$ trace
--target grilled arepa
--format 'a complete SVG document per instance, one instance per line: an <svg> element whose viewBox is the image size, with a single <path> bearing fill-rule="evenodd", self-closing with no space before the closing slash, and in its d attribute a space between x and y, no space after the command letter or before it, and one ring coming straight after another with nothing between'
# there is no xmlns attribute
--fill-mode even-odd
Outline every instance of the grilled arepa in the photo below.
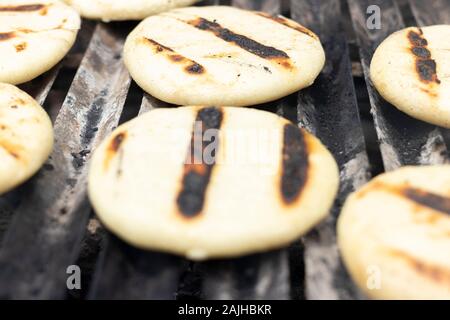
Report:
<svg viewBox="0 0 450 320"><path fill-rule="evenodd" d="M53 144L53 132L51 122L47 114L35 100L24 92L12 85L0 83L0 194L10 190L30 177L40 168L50 154Z"/></svg>
<svg viewBox="0 0 450 320"><path fill-rule="evenodd" d="M224 6L191 7L174 10L151 17L140 23L127 39L124 52L124 59L132 77L144 90L160 100L179 105L222 105L245 106L267 102L283 97L312 84L324 65L325 57L320 41L316 35L296 22L279 16L271 16L261 12L253 12Z"/></svg>
<svg viewBox="0 0 450 320"><path fill-rule="evenodd" d="M412 27L396 32L383 41L376 51L372 60L370 72L372 81L379 92L386 100L402 111L415 118L437 125L450 128L450 25L436 25L422 28Z"/></svg>
<svg viewBox="0 0 450 320"><path fill-rule="evenodd" d="M333 202L338 188L338 170L334 159L318 139L286 120L272 113L257 110L231 107L181 107L154 110L117 128L94 153L89 174L89 195L96 213L107 227L121 238L138 247L166 251L198 260L210 258L237 256L283 246L298 238L326 216Z"/></svg>
<svg viewBox="0 0 450 320"><path fill-rule="evenodd" d="M80 17L76 11L59 1L51 0L1 0L0 5L0 82L19 84L33 79L50 69L62 59L73 45L80 26Z"/></svg>
<svg viewBox="0 0 450 320"><path fill-rule="evenodd" d="M370 297L380 299L450 299L450 165L414 167L405 167L393 172L381 175L350 196L344 206L338 221L338 242L345 264L358 285Z"/></svg>
<svg viewBox="0 0 450 320"><path fill-rule="evenodd" d="M91 19L100 19L106 22L110 21L129 20L141 20L149 16L175 8L190 5L201 0L118 0L63 0L80 12L81 16Z"/></svg>

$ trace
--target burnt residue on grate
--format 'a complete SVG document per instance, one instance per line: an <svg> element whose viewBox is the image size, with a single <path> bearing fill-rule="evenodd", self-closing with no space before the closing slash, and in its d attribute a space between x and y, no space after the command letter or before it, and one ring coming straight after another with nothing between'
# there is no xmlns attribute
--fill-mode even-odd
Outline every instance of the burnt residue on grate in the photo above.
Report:
<svg viewBox="0 0 450 320"><path fill-rule="evenodd" d="M91 142L91 141L95 136L98 129L98 125L102 115L102 110L104 106L108 105L108 101L104 97L108 95L108 89L102 89L99 96L94 100L88 111L87 116L87 121L88 125L85 126L82 135L82 145L88 146Z"/></svg>
<svg viewBox="0 0 450 320"><path fill-rule="evenodd" d="M424 37L422 28L418 28L418 32L412 31L414 30L409 31L407 37L412 46L411 51L416 58L416 70L421 81L427 84L433 82L437 84L440 84L437 74L437 66L435 61L431 57L431 52L427 49L428 41Z"/></svg>
<svg viewBox="0 0 450 320"><path fill-rule="evenodd" d="M208 107L200 110L197 115L193 130L189 152L184 169L184 175L182 181L182 187L177 199L178 208L183 215L187 217L193 217L201 213L204 203L206 192L212 171L215 164L215 158L213 163L207 163L203 157L205 148L208 146L209 142L205 142L203 138L206 131L212 129L220 130L223 118L223 113L222 109L214 107ZM216 135L214 143L218 146L218 138ZM214 157L217 155L217 150L216 153L210 156Z"/></svg>
<svg viewBox="0 0 450 320"><path fill-rule="evenodd" d="M87 157L90 153L90 150L83 150L77 153L71 153L72 159L72 164L75 170L77 170L83 167L87 159Z"/></svg>
<svg viewBox="0 0 450 320"><path fill-rule="evenodd" d="M293 124L286 124L284 127L284 136L282 156L282 167L281 188L281 192L283 200L286 204L290 204L296 201L301 193L307 182L308 176L308 168L309 164L308 157L308 150L303 131Z"/></svg>

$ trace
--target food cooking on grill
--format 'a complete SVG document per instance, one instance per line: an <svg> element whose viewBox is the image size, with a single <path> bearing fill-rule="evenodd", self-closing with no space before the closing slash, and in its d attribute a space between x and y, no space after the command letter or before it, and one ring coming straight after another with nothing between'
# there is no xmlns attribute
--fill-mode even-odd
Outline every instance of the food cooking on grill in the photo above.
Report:
<svg viewBox="0 0 450 320"><path fill-rule="evenodd" d="M132 20L141 20L149 16L175 8L190 5L201 0L63 0L78 10L83 17L91 19L101 19L105 21Z"/></svg>
<svg viewBox="0 0 450 320"><path fill-rule="evenodd" d="M422 28L414 27L407 28L394 33L381 43L374 55L371 65L371 78L379 93L389 102L402 111L415 118L437 125L450 128L450 25L435 25Z"/></svg>
<svg viewBox="0 0 450 320"><path fill-rule="evenodd" d="M5 193L29 178L41 167L50 154L53 144L53 131L51 122L47 114L33 98L13 85L0 83L0 194Z"/></svg>
<svg viewBox="0 0 450 320"><path fill-rule="evenodd" d="M312 84L324 66L325 56L319 39L314 33L294 21L278 16L273 16L260 12L253 12L225 6L191 7L174 10L147 18L129 35L125 44L124 59L132 77L144 90L160 100L179 105L221 105L248 106L275 100L295 92Z"/></svg>
<svg viewBox="0 0 450 320"><path fill-rule="evenodd" d="M74 43L80 24L80 17L76 11L59 1L49 0L1 0L0 5L0 82L15 84L23 83L33 79L52 68L65 56Z"/></svg>
<svg viewBox="0 0 450 320"><path fill-rule="evenodd" d="M142 248L161 250L186 256L191 259L200 260L210 258L237 256L284 246L301 236L326 216L336 195L339 179L337 166L332 156L317 138L288 121L272 113L257 110L232 107L180 107L167 109L156 109L117 128L96 150L92 159L89 176L89 195L95 211L107 228L129 243Z"/></svg>
<svg viewBox="0 0 450 320"><path fill-rule="evenodd" d="M358 285L369 297L381 299L450 299L450 165L441 166L405 167L393 172L381 175L350 196L344 206L338 222L338 241L345 264Z"/></svg>

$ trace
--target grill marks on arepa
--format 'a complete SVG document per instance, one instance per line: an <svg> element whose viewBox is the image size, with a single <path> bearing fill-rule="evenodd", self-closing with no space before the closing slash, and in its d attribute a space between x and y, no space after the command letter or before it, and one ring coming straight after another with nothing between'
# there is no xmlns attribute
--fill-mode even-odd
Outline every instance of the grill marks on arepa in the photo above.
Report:
<svg viewBox="0 0 450 320"><path fill-rule="evenodd" d="M5 33L0 33L0 41L4 41L9 40L13 38L33 33L45 32L58 30L67 31L74 31L66 28L64 24L67 22L66 19L62 19L64 20L60 24L55 27L47 29L35 30L21 28L14 31L4 32ZM17 50L20 51L22 50Z"/></svg>
<svg viewBox="0 0 450 320"><path fill-rule="evenodd" d="M220 148L221 141L214 141L217 147L215 151L213 163L205 163L204 152L210 142L205 142L203 138L206 131L210 129L222 130L223 126L224 110L213 107L201 109L198 113L195 121L187 158L184 167L184 171L181 190L177 197L177 203L180 213L187 217L194 217L201 213L204 204L206 192L210 178L216 164L215 157L217 154L217 149ZM283 130L283 141L281 171L281 175L279 188L282 200L285 205L290 205L296 202L300 196L307 183L309 165L307 141L304 132L295 125L289 123L284 125Z"/></svg>
<svg viewBox="0 0 450 320"><path fill-rule="evenodd" d="M127 137L127 132L125 131L117 134L113 137L107 149L107 152L104 161L104 169L107 170L111 161L118 153L122 151L122 145L126 139ZM121 167L120 162L117 168L117 176L120 176L121 172Z"/></svg>
<svg viewBox="0 0 450 320"><path fill-rule="evenodd" d="M388 254L395 258L402 260L410 266L419 274L434 281L439 284L444 283L450 283L450 270L444 267L415 257L404 251L396 249L389 249Z"/></svg>
<svg viewBox="0 0 450 320"><path fill-rule="evenodd" d="M309 165L307 145L303 131L293 124L287 124L284 126L283 139L282 162L281 191L283 201L287 204L291 204L297 200L306 184L308 177L308 169Z"/></svg>
<svg viewBox="0 0 450 320"><path fill-rule="evenodd" d="M32 12L36 11L45 10L47 7L47 5L41 4L27 4L23 5L12 5L4 6L0 5L0 13L3 12Z"/></svg>
<svg viewBox="0 0 450 320"><path fill-rule="evenodd" d="M450 197L440 195L417 188L408 186L399 186L391 185L383 183L373 183L372 186L361 191L358 196L361 198L367 195L371 190L378 191L382 191L390 193L414 203L419 207L429 209L441 213L450 215Z"/></svg>
<svg viewBox="0 0 450 320"><path fill-rule="evenodd" d="M278 64L288 69L292 68L291 60L287 53L271 46L267 46L256 41L246 36L234 32L227 28L222 27L219 23L198 16L197 18L186 21L180 20L200 30L212 33L217 37L227 42L235 45L259 57L272 61L274 61Z"/></svg>
<svg viewBox="0 0 450 320"><path fill-rule="evenodd" d="M407 188L403 190L403 194L409 199L421 205L432 209L439 212L445 213L450 215L450 198L441 196L436 194L417 189L413 188Z"/></svg>
<svg viewBox="0 0 450 320"><path fill-rule="evenodd" d="M281 16L280 15L276 16L271 15L264 12L256 12L256 14L260 16L271 20L282 25L307 35L312 38L316 40L318 40L318 38L316 34L315 34L310 30L306 28L299 24L293 22Z"/></svg>
<svg viewBox="0 0 450 320"><path fill-rule="evenodd" d="M0 14L3 12L17 12L21 13L41 11L38 13L41 15L46 15L48 12L48 5L40 4L28 4L30 5L6 6L0 6ZM41 30L33 30L24 28L20 28L13 31L4 32L0 33L0 42L9 40L15 38L19 37L23 34L37 33L38 32L56 30L65 30L64 25L67 21L65 17L61 23L61 24L53 28ZM27 48L27 43L23 42L24 43L16 44L15 47L17 52L21 52Z"/></svg>
<svg viewBox="0 0 450 320"><path fill-rule="evenodd" d="M192 217L200 214L203 208L206 192L215 163L215 159L213 163L209 164L205 162L204 156L204 152L208 144L203 138L206 131L212 129L219 130L222 124L223 118L223 113L222 109L212 107L201 109L198 113L195 121L188 154L184 168L184 173L182 181L182 187L177 198L177 203L180 213L187 217ZM218 140L215 144L219 145ZM214 158L217 155L212 155Z"/></svg>
<svg viewBox="0 0 450 320"><path fill-rule="evenodd" d="M0 33L0 41L4 41L14 38L16 36L15 32L6 32L4 33Z"/></svg>
<svg viewBox="0 0 450 320"><path fill-rule="evenodd" d="M184 70L190 74L202 74L205 72L205 68L201 65L195 61L185 57L182 55L176 52L172 49L164 45L163 45L152 39L144 38L145 42L154 48L155 53L164 55L171 61L175 63L179 63L185 66Z"/></svg>
<svg viewBox="0 0 450 320"><path fill-rule="evenodd" d="M0 148L4 150L12 157L17 160L21 159L20 158L20 155L21 149L19 145L13 144L7 140L4 140L0 139Z"/></svg>
<svg viewBox="0 0 450 320"><path fill-rule="evenodd" d="M427 49L428 41L424 38L422 29L418 28L418 32L412 31L414 30L409 31L407 35L408 39L411 44L411 51L414 56L416 60L415 67L419 77L421 81L427 84L440 84L437 74L437 68L436 61L432 59L431 52Z"/></svg>

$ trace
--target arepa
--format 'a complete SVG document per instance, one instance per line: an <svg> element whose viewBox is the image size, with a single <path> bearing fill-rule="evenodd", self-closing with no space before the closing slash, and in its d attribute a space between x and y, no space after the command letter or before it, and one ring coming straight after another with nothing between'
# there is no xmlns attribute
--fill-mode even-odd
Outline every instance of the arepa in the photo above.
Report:
<svg viewBox="0 0 450 320"><path fill-rule="evenodd" d="M92 158L89 176L89 196L97 214L106 227L129 243L138 247L175 253L196 260L212 258L237 256L284 246L301 236L326 216L336 195L339 180L337 166L332 156L318 139L286 120L272 113L257 110L231 107L180 107L154 110L117 128L97 149Z"/></svg>
<svg viewBox="0 0 450 320"><path fill-rule="evenodd" d="M344 206L338 221L338 242L344 262L357 284L369 297L379 299L450 299L450 164L440 166L406 167L379 176L349 197Z"/></svg>
<svg viewBox="0 0 450 320"><path fill-rule="evenodd" d="M33 79L52 68L65 56L73 44L80 26L80 18L77 11L57 0L1 0L0 5L0 82L15 84L23 83Z"/></svg>
<svg viewBox="0 0 450 320"><path fill-rule="evenodd" d="M324 65L325 55L319 39L314 33L294 21L278 16L273 16L260 12L253 12L224 6L192 7L177 9L148 18L139 24L127 39L124 51L124 60L133 79L146 91L160 100L179 105L222 105L245 106L268 102L288 95L312 84Z"/></svg>
<svg viewBox="0 0 450 320"><path fill-rule="evenodd" d="M27 94L16 87L12 85L0 83L0 194L7 192L32 176L43 164L49 155L53 145L53 132L51 122L47 114L35 100Z"/></svg>
<svg viewBox="0 0 450 320"><path fill-rule="evenodd" d="M380 44L375 53L371 62L370 73L371 79L380 94L389 102L400 110L415 118L437 125L450 128L450 25L436 25L422 28L412 27L401 30L391 35Z"/></svg>
<svg viewBox="0 0 450 320"><path fill-rule="evenodd" d="M106 22L110 21L131 20L141 20L149 16L175 8L190 5L201 0L120 0L63 0L68 4L75 8L83 17L91 19L100 19Z"/></svg>

